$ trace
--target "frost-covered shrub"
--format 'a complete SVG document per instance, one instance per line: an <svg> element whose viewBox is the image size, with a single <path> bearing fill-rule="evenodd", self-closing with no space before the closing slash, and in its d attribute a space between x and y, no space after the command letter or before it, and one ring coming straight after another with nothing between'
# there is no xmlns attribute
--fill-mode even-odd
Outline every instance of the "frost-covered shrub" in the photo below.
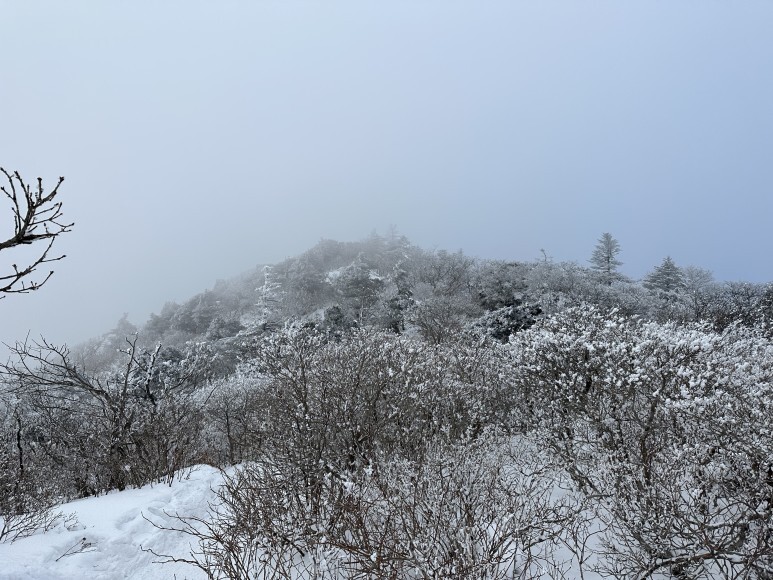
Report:
<svg viewBox="0 0 773 580"><path fill-rule="evenodd" d="M549 260L532 264L525 278L527 286L526 297L531 302L540 304L547 314L553 314L580 303L584 300L588 293L589 288L599 286L594 281L592 273L588 270L570 262L555 263Z"/></svg>
<svg viewBox="0 0 773 580"><path fill-rule="evenodd" d="M606 570L617 577L639 577L643 573L669 572L678 577L712 577L742 573L763 577L773 562L773 435L769 424L773 411L773 345L763 337L737 327L720 334L700 326L648 323L589 307L575 308L542 322L511 339L514 385L527 404L529 421L573 477L578 488L597 503L598 517L606 522Z"/></svg>
<svg viewBox="0 0 773 580"><path fill-rule="evenodd" d="M58 498L53 490L40 484L46 474L42 473L38 465L27 455L22 442L26 429L18 410L0 399L0 542L10 542L50 528L62 517L55 509Z"/></svg>
<svg viewBox="0 0 773 580"><path fill-rule="evenodd" d="M536 578L562 569L554 552L567 524L575 515L573 506L552 496L554 484L538 455L511 440L498 439L487 435L473 441L433 446L420 463L385 458L359 477L341 482L340 512L331 526L325 530L325 543L337 550L337 564L351 578L447 578L484 579L526 577Z"/></svg>
<svg viewBox="0 0 773 580"><path fill-rule="evenodd" d="M35 483L64 497L80 496L168 479L178 470L198 460L200 424L200 412L190 401L192 390L200 378L202 358L196 349L176 360L163 357L160 346L151 352L140 351L136 339L128 342L121 361L108 370L91 373L73 361L69 349L47 343L16 345L17 361L3 365L1 374L18 397L25 431L20 442L35 469L42 473L57 474L52 478L44 478Z"/></svg>
<svg viewBox="0 0 773 580"><path fill-rule="evenodd" d="M206 455L209 462L215 465L232 465L253 459L258 455L262 447L265 429L266 413L263 393L262 378L240 367L233 375L216 381L195 393L196 403L202 408L204 416L204 430L202 434Z"/></svg>
<svg viewBox="0 0 773 580"><path fill-rule="evenodd" d="M431 252L421 252L412 262L413 278L414 284L421 283L428 285L432 290L432 295L440 297L448 297L461 296L465 294L469 295L473 285L475 259L465 256L461 250L452 254L444 250Z"/></svg>
<svg viewBox="0 0 773 580"><path fill-rule="evenodd" d="M488 351L480 346L437 347L386 332L358 330L337 339L309 328L292 328L263 339L256 347L247 368L265 380L256 385L264 410L259 437L273 454L284 454L305 465L310 472L352 470L367 464L374 450L414 457L421 454L426 443L438 438L450 440L458 439L493 423L504 424L507 405L499 398L508 396Z"/></svg>
<svg viewBox="0 0 773 580"><path fill-rule="evenodd" d="M432 446L420 462L385 456L375 457L369 469L345 479L329 473L310 486L293 464L269 455L245 464L226 477L207 518L178 517L174 528L196 539L190 555L179 557L203 569L210 578L248 579L257 578L445 578L480 579L557 577L565 566L556 552L566 536L565 530L578 515L575 504L554 496L552 474L534 448L516 441L488 435L472 441Z"/></svg>
<svg viewBox="0 0 773 580"><path fill-rule="evenodd" d="M473 331L490 337L501 342L507 342L510 336L533 325L542 311L538 305L524 305L518 300L515 304L487 312L482 316L473 322L472 327Z"/></svg>
<svg viewBox="0 0 773 580"><path fill-rule="evenodd" d="M743 282L732 282L715 289L710 301L705 308L705 316L717 329L721 330L736 324L759 329L769 338L773 337L773 284L755 284Z"/></svg>
<svg viewBox="0 0 773 580"><path fill-rule="evenodd" d="M639 284L624 279L614 281L609 285L601 284L589 286L584 297L585 301L606 310L614 309L620 314L628 316L641 316L647 318L659 308L657 301L644 287Z"/></svg>
<svg viewBox="0 0 773 580"><path fill-rule="evenodd" d="M430 344L440 344L452 342L460 335L467 322L480 314L480 308L465 297L455 296L433 296L417 302L408 310L407 317L408 322L417 328L422 338Z"/></svg>
<svg viewBox="0 0 773 580"><path fill-rule="evenodd" d="M515 305L526 288L526 276L529 269L528 265L521 263L489 260L478 263L473 283L476 300L485 310L490 311Z"/></svg>

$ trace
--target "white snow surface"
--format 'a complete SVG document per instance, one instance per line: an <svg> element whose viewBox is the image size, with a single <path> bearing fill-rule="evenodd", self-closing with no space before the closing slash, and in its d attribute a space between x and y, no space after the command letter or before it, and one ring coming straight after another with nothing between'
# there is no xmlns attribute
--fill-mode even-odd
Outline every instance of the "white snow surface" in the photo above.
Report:
<svg viewBox="0 0 773 580"><path fill-rule="evenodd" d="M197 547L194 538L175 531L159 529L148 520L165 527L179 527L174 514L207 518L209 502L215 499L214 491L222 481L222 472L215 468L203 465L194 467L170 485L156 484L73 501L57 508L67 517L46 533L40 533L8 543L0 543L0 580L206 580L206 574L194 566L183 563L161 563L160 558L149 551L179 558L189 558L191 551ZM573 575L577 563L567 551L559 548L557 557L571 567L566 572L566 578L580 577L579 573ZM597 574L585 571L584 579L589 580L599 578ZM591 539L587 548L595 548L596 541Z"/></svg>
<svg viewBox="0 0 773 580"><path fill-rule="evenodd" d="M205 516L207 512L207 504L214 496L212 490L218 486L223 476L217 469L207 466L197 466L183 479L172 484L156 484L97 497L77 500L59 507L63 514L73 514L77 521L70 518L66 523L60 522L54 529L9 543L0 544L0 580L169 580L197 580L207 578L204 573L193 566L181 563L160 564L159 558L142 548L177 557L188 557L191 549L191 538L180 533L161 530L153 526L145 517L161 525L173 525L172 514Z"/></svg>

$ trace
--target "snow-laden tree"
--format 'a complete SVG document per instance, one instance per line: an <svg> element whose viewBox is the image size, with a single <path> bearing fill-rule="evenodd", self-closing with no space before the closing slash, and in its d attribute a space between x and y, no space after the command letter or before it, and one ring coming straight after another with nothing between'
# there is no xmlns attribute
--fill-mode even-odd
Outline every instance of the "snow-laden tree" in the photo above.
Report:
<svg viewBox="0 0 773 580"><path fill-rule="evenodd" d="M708 270L693 266L686 266L681 269L683 276L685 298L692 312L693 320L701 320L705 319L709 312L712 304L716 301L719 290L719 285L714 281L713 274Z"/></svg>
<svg viewBox="0 0 773 580"><path fill-rule="evenodd" d="M557 263L549 260L545 260L532 265L526 276L527 290L527 295L530 302L539 304L546 313L550 314L558 312L570 306L576 306L586 301L591 286L598 286L591 278L589 270L571 262L563 262Z"/></svg>
<svg viewBox="0 0 773 580"><path fill-rule="evenodd" d="M683 273L670 256L667 256L660 265L654 268L645 278L643 284L649 290L665 296L674 296L685 288L685 282Z"/></svg>
<svg viewBox="0 0 773 580"><path fill-rule="evenodd" d="M480 263L476 269L474 283L475 299L487 311L495 310L517 304L521 299L527 288L526 279L529 267L523 263L510 262L495 260L488 260Z"/></svg>
<svg viewBox="0 0 773 580"><path fill-rule="evenodd" d="M540 307L536 305L524 304L517 300L514 304L486 312L469 326L474 333L490 337L505 344L511 335L533 325L542 311Z"/></svg>
<svg viewBox="0 0 773 580"><path fill-rule="evenodd" d="M603 284L610 285L616 280L620 278L617 268L623 264L617 257L621 250L619 242L609 233L605 232L598 241L590 258L591 268L598 273Z"/></svg>
<svg viewBox="0 0 773 580"><path fill-rule="evenodd" d="M259 312L257 321L260 326L270 328L275 328L279 323L279 312L282 299L282 291L281 286L277 281L273 269L269 264L263 267L263 285L258 289L259 295L258 304Z"/></svg>
<svg viewBox="0 0 773 580"><path fill-rule="evenodd" d="M361 323L365 316L365 312L371 308L377 303L379 296L385 285L384 280L367 261L364 255L360 254L352 263L340 270L333 283L333 287L337 293L340 303L351 318Z"/></svg>
<svg viewBox="0 0 773 580"><path fill-rule="evenodd" d="M471 289L473 278L473 268L475 261L472 257L465 256L461 250L452 254L443 249L435 252L424 252L418 261L415 273L417 280L428 284L432 289L435 295L450 297L458 295Z"/></svg>

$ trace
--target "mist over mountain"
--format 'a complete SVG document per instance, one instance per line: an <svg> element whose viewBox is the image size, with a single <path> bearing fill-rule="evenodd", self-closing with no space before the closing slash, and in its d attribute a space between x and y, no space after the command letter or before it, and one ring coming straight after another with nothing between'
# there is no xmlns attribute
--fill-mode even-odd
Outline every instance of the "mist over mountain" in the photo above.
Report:
<svg viewBox="0 0 773 580"><path fill-rule="evenodd" d="M602 236L595 250L589 247L587 263L556 262L549 258L526 262L473 258L460 251L422 249L394 230L388 236L374 233L357 243L324 240L299 255L274 264L260 265L238 276L223 281L181 303L169 302L140 326L124 317L110 333L79 346L78 350L100 350L102 341L119 347L123 337L138 332L142 344L180 348L188 342L228 343L242 337L268 333L290 323L300 323L334 332L369 326L440 343L462 332L481 332L506 342L510 334L531 325L536 318L586 303L651 320L707 323L718 331L735 322L763 326L773 319L773 289L770 284L716 281L708 270L693 266L678 266L668 256L641 280L633 280L619 272L620 261L604 268L603 253L609 240ZM613 257L626 252L617 245Z"/></svg>

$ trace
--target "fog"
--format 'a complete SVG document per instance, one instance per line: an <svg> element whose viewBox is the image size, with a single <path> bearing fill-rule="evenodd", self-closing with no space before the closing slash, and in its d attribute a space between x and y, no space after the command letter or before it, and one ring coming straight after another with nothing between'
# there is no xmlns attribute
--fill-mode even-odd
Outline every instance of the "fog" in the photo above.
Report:
<svg viewBox="0 0 773 580"><path fill-rule="evenodd" d="M169 300L180 301L246 269L295 255L324 238L351 240L394 226L416 244L494 258L537 259L542 248L555 259L586 262L600 233L609 231L621 242L624 273L638 279L669 254L680 265L704 266L722 280L770 281L773 201L773 4L766 2L453 2L332 2L4 2L0 48L0 166L53 186L61 174L65 217L76 225L57 245L67 255L42 291L0 300L0 342L42 334L54 341L76 342L110 329L124 312L138 325ZM7 233L11 219L3 205L1 233Z"/></svg>

